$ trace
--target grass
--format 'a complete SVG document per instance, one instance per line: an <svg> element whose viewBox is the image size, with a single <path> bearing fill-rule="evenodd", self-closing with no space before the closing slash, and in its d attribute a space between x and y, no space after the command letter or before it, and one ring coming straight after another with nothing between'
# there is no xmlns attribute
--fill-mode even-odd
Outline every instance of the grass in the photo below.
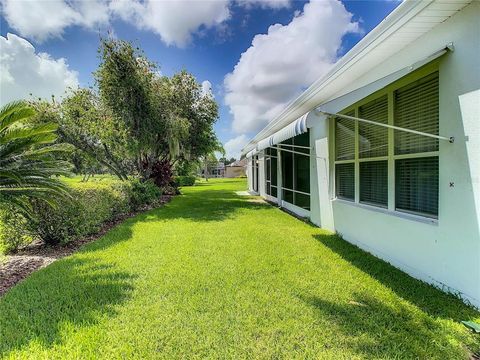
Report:
<svg viewBox="0 0 480 360"><path fill-rule="evenodd" d="M92 176L85 182L88 183L108 183L114 181L120 181L118 177L108 174L98 174L93 176ZM83 182L83 175L74 175L76 176L66 177L62 177L62 180L66 183L70 185L79 183Z"/></svg>
<svg viewBox="0 0 480 360"><path fill-rule="evenodd" d="M460 324L461 320L480 320L480 314L456 299L414 279L334 236L288 215L277 208L235 195L234 191L245 189L245 180L211 180L183 190L183 194L163 208L151 211L128 220L97 241L86 246L79 253L56 262L19 284L0 299L0 357L46 359L188 358L337 359L462 359L467 357L467 347L474 351L480 348L479 340Z"/></svg>

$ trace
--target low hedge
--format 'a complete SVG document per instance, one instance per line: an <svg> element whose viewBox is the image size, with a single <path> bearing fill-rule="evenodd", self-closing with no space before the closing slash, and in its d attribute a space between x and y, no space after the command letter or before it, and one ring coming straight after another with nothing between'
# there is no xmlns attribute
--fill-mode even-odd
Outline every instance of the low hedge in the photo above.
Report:
<svg viewBox="0 0 480 360"><path fill-rule="evenodd" d="M71 199L64 202L61 206L53 208L40 201L34 201L33 205L36 216L36 221L26 221L21 215L10 212L0 211L0 252L12 251L34 238L38 238L49 244L64 244L76 239L96 233L105 222L113 220L132 211L136 211L146 205L151 205L158 201L163 192L151 182L141 182L137 180L123 182L119 181L75 183L69 185L71 189ZM17 232L20 236L14 236Z"/></svg>
<svg viewBox="0 0 480 360"><path fill-rule="evenodd" d="M174 179L175 184L180 187L185 186L192 186L195 184L196 178L195 176L175 176Z"/></svg>

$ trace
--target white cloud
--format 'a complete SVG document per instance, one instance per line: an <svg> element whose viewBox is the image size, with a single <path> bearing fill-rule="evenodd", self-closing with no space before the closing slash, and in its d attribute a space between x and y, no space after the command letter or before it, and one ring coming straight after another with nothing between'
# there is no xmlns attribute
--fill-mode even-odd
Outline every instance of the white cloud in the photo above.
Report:
<svg viewBox="0 0 480 360"><path fill-rule="evenodd" d="M290 0L236 0L238 4L247 8L253 7L254 6L258 6L262 8L269 8L278 9L291 6L290 5Z"/></svg>
<svg viewBox="0 0 480 360"><path fill-rule="evenodd" d="M226 153L226 158L229 158L228 159L232 157L236 158L237 160L240 159L240 156L242 148L246 145L249 139L248 138L245 134L241 134L241 135L231 139L224 144L224 148Z"/></svg>
<svg viewBox="0 0 480 360"><path fill-rule="evenodd" d="M317 79L328 71L337 59L337 53L341 46L342 38L346 33L359 31L358 24L352 21L352 16L338 0L313 0L304 6L303 12L297 14L288 25L275 24L269 27L267 34L259 34L254 37L252 44L241 56L232 73L227 74L224 80L226 93L225 100L233 116L233 130L238 133L246 133L250 131L258 131L270 121L295 97Z"/></svg>
<svg viewBox="0 0 480 360"><path fill-rule="evenodd" d="M75 25L93 28L108 23L109 16L107 3L101 0L77 1L51 0L47 1L32 1L2 0L2 12L10 26L19 32L22 36L30 38L40 42L52 37L60 37L66 27Z"/></svg>
<svg viewBox="0 0 480 360"><path fill-rule="evenodd" d="M64 58L54 59L47 53L36 53L34 47L26 40L18 36L9 33L6 37L0 36L0 106L8 102L14 100L29 98L30 94L36 97L48 99L53 95L57 97L62 96L68 87L78 87L78 76L77 72L70 70L66 61Z"/></svg>
<svg viewBox="0 0 480 360"><path fill-rule="evenodd" d="M64 0L32 1L1 0L2 6L2 11L10 26L15 29L23 36L40 42L52 37L60 37L66 28L73 26L81 26L91 29L107 25L113 17L118 17L130 23L139 28L152 31L159 35L164 42L169 45L186 46L191 40L192 34L206 28L218 26L230 18L229 0L187 0L183 1L129 0L92 0L86 1L74 0L70 1Z"/></svg>
<svg viewBox="0 0 480 360"><path fill-rule="evenodd" d="M212 90L212 85L210 81L206 80L204 81L203 81L201 85L202 89L202 95L209 95L213 97L214 96Z"/></svg>
<svg viewBox="0 0 480 360"><path fill-rule="evenodd" d="M148 0L141 2L137 0L125 1L120 0L111 2L110 7L113 13L141 28L152 31L159 35L166 44L182 47L186 46L191 40L192 34L198 31L202 28L210 28L220 25L230 17L229 4L228 0L205 0L201 1L197 0L181 1L160 1Z"/></svg>

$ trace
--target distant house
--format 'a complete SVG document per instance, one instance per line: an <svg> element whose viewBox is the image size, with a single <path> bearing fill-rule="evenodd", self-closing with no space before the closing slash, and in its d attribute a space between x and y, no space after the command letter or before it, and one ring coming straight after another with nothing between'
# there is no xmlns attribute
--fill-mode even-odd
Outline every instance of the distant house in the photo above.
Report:
<svg viewBox="0 0 480 360"><path fill-rule="evenodd" d="M339 232L346 240L359 246L414 276L448 291L460 294L466 300L480 308L480 2L464 0L405 1L354 47L323 77L318 80L252 139L242 151L248 161L248 183L249 189L324 228Z"/></svg>
<svg viewBox="0 0 480 360"><path fill-rule="evenodd" d="M207 169L207 173L208 177L213 178L217 178L226 176L225 175L225 164L222 162L213 162L208 164ZM204 168L200 168L200 176L205 177L205 170Z"/></svg>
<svg viewBox="0 0 480 360"><path fill-rule="evenodd" d="M228 165L226 165L225 170L225 175L223 175L227 178L232 178L246 176L247 166L247 160L245 159L241 159L243 160L238 160Z"/></svg>

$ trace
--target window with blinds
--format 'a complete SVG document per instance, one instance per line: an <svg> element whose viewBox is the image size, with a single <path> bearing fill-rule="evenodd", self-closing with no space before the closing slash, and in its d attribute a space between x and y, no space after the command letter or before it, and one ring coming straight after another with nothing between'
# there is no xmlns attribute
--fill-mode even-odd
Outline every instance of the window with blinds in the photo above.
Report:
<svg viewBox="0 0 480 360"><path fill-rule="evenodd" d="M380 126L359 122L359 158L365 158L388 156L388 129ZM388 101L387 94L366 104L359 107L359 117L363 119L371 120L379 123L388 124Z"/></svg>
<svg viewBox="0 0 480 360"><path fill-rule="evenodd" d="M337 197L379 207L431 217L438 217L439 174L438 159L439 141L429 137L358 121L336 118L334 122L335 126L335 191ZM384 124L388 124L435 135L439 135L439 75L436 71L405 86L400 87L393 85L377 98L367 102L361 102L348 115ZM394 106L393 111L389 111L389 102ZM396 196L389 200L389 193ZM395 188L389 192L389 185ZM357 188L359 193L354 193Z"/></svg>
<svg viewBox="0 0 480 360"><path fill-rule="evenodd" d="M355 156L355 121L349 120L347 119L337 118L335 122L335 148L336 160L353 160ZM354 112L346 114L350 116L354 116Z"/></svg>
<svg viewBox="0 0 480 360"><path fill-rule="evenodd" d="M384 207L388 207L388 162L386 161L376 161L360 162L360 202Z"/></svg>
<svg viewBox="0 0 480 360"><path fill-rule="evenodd" d="M347 163L343 164L335 164L335 180L336 196L341 199L354 200L355 196L355 163Z"/></svg>
<svg viewBox="0 0 480 360"><path fill-rule="evenodd" d="M439 82L438 71L413 83L399 89L394 92L395 109L394 125L401 127L424 132L437 135L439 134ZM395 137L395 154L408 154L437 151L439 146L438 139L431 138L406 132L396 130L394 135Z"/></svg>
<svg viewBox="0 0 480 360"><path fill-rule="evenodd" d="M400 159L395 161L395 194L396 209L398 210L436 217L438 213L439 168L438 167L438 156L433 157Z"/></svg>

